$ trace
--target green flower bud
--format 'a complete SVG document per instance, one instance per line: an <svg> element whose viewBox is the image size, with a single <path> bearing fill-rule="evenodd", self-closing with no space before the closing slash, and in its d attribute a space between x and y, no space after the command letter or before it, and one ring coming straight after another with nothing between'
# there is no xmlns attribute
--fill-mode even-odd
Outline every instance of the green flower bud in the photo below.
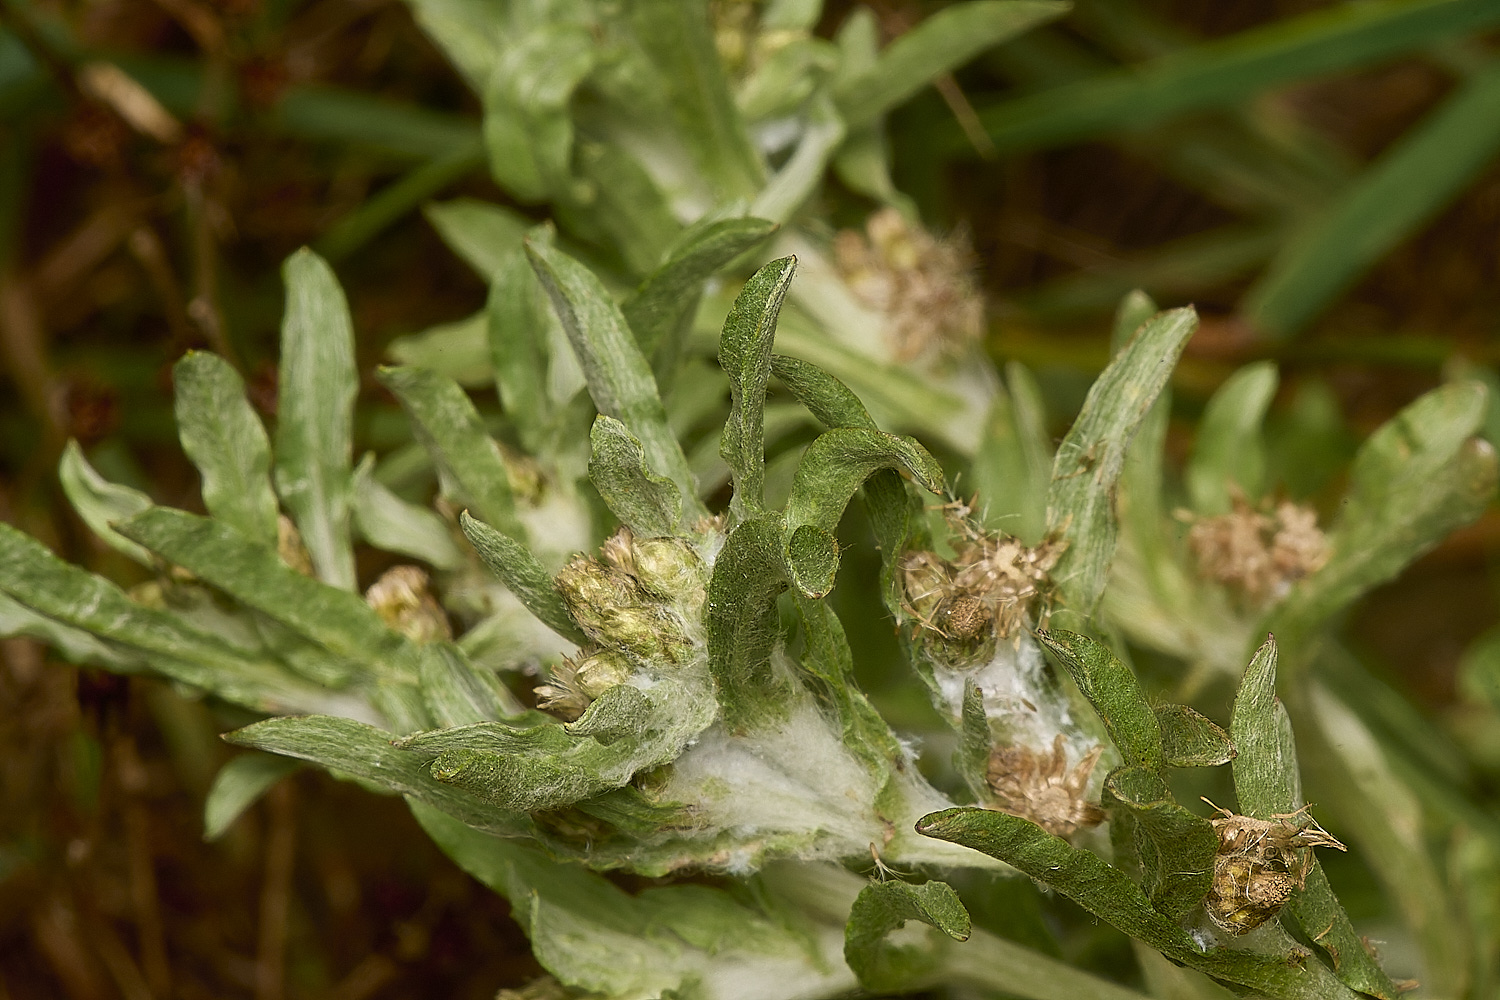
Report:
<svg viewBox="0 0 1500 1000"><path fill-rule="evenodd" d="M676 659L677 648L686 642L686 638L657 602L642 591L634 578L618 569L608 567L589 557L580 555L564 566L555 579L556 586L577 623L589 637L601 645L627 651L645 660Z"/></svg>
<svg viewBox="0 0 1500 1000"><path fill-rule="evenodd" d="M632 558L635 575L644 589L655 595L669 600L686 601L694 594L699 595L699 603L707 585L707 568L694 550L684 541L674 538L636 539L632 545Z"/></svg>
<svg viewBox="0 0 1500 1000"><path fill-rule="evenodd" d="M605 691L626 682L634 671L627 658L619 653L605 650L588 657L578 664L574 673L574 683L579 691L591 700L600 697Z"/></svg>

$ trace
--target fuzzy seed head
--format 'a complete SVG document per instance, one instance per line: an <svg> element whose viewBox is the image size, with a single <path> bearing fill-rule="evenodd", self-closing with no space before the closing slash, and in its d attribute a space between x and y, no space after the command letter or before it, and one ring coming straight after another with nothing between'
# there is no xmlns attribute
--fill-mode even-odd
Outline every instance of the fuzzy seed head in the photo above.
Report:
<svg viewBox="0 0 1500 1000"><path fill-rule="evenodd" d="M1318 570L1327 560L1329 553L1326 537L1318 527L1314 510L1287 501L1279 504L1272 515L1256 510L1241 496L1235 496L1231 513L1196 520L1187 537L1203 576L1222 584L1252 608L1260 608L1284 596L1296 581Z"/></svg>
<svg viewBox="0 0 1500 1000"><path fill-rule="evenodd" d="M549 682L538 686L534 690L538 707L570 722L579 718L593 701L606 691L627 681L633 673L633 667L628 658L617 651L605 650L590 653L576 660L565 657L559 664L552 668Z"/></svg>
<svg viewBox="0 0 1500 1000"><path fill-rule="evenodd" d="M1081 829L1098 825L1106 817L1101 808L1087 797L1089 780L1104 749L1096 746L1069 770L1063 734L1055 736L1050 753L1025 746L998 747L991 754L986 776L996 809L1030 820L1055 836L1067 837Z"/></svg>
<svg viewBox="0 0 1500 1000"><path fill-rule="evenodd" d="M1312 864L1312 847L1346 848L1306 815L1306 806L1294 813L1274 815L1271 820L1259 820L1214 806L1219 815L1211 821L1219 839L1210 891L1204 901L1205 911L1217 927L1234 936L1245 934L1277 916L1296 890L1303 888Z"/></svg>

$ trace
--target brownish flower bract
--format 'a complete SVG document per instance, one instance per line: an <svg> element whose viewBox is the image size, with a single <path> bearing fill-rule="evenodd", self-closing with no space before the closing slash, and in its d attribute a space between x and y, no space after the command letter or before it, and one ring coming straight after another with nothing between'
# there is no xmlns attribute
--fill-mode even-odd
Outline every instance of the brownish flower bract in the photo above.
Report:
<svg viewBox="0 0 1500 1000"><path fill-rule="evenodd" d="M1211 821L1219 839L1210 891L1204 901L1205 910L1215 925L1235 937L1250 932L1276 916L1291 898L1293 892L1303 888L1312 864L1312 847L1330 847L1343 851L1345 847L1307 816L1307 806L1293 813L1274 815L1271 820L1261 820L1233 813L1204 800L1220 814Z"/></svg>
<svg viewBox="0 0 1500 1000"><path fill-rule="evenodd" d="M1242 495L1233 497L1233 510L1228 514L1198 519L1190 529L1188 540L1203 576L1229 587L1252 606L1261 606L1284 595L1294 582L1318 570L1329 558L1327 539L1317 526L1315 511L1287 501L1278 505L1273 516L1254 510Z"/></svg>
<svg viewBox="0 0 1500 1000"><path fill-rule="evenodd" d="M1057 734L1050 752L1039 752L1027 746L1002 747L993 750L988 765L986 779L998 810L1030 820L1055 836L1066 837L1080 829L1098 825L1106 817L1101 808L1086 797L1089 779L1104 749L1097 746L1083 757L1072 769L1068 769L1063 734Z"/></svg>

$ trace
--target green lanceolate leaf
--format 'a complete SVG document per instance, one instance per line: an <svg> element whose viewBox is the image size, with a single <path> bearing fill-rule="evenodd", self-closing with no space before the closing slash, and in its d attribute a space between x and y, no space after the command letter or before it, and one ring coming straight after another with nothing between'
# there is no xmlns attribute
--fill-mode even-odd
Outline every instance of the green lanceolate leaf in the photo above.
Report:
<svg viewBox="0 0 1500 1000"><path fill-rule="evenodd" d="M6 525L0 525L0 590L28 609L68 627L94 634L111 648L139 658L159 673L257 711L270 712L340 710L357 713L364 707L309 684L270 661L191 626L175 614L139 605L112 584L56 558L38 542Z"/></svg>
<svg viewBox="0 0 1500 1000"><path fill-rule="evenodd" d="M924 816L916 828L925 835L968 846L1003 861L1052 888L1125 933L1155 947L1169 958L1216 978L1249 987L1279 1000L1356 1000L1355 994L1342 985L1320 962L1296 962L1293 941L1283 935L1275 944L1281 953L1273 954L1218 948L1202 951L1177 922L1152 906L1143 891L1123 873L1088 851L1077 849L1025 819L991 810L958 807Z"/></svg>
<svg viewBox="0 0 1500 1000"><path fill-rule="evenodd" d="M828 428L846 427L875 431L879 429L856 394L836 378L810 362L774 353L771 357L771 372L814 416Z"/></svg>
<svg viewBox="0 0 1500 1000"><path fill-rule="evenodd" d="M984 432L971 469L973 487L978 491L979 507L986 524L1031 544L1039 543L1045 530L1046 496L1051 473L1052 458L1041 392L1029 370L1016 361L1006 365L1006 391L997 393L986 420Z"/></svg>
<svg viewBox="0 0 1500 1000"><path fill-rule="evenodd" d="M278 536L278 505L270 480L271 452L265 429L245 397L243 380L225 360L211 353L189 352L173 366L174 408L183 449L200 471L203 502L210 513L254 540L274 546Z"/></svg>
<svg viewBox="0 0 1500 1000"><path fill-rule="evenodd" d="M1112 772L1105 781L1105 805L1113 810L1126 809L1134 821L1135 844L1143 878L1143 886L1154 908L1174 919L1181 919L1202 901L1211 887L1218 837L1211 823L1178 805L1158 773L1137 767L1122 767Z"/></svg>
<svg viewBox="0 0 1500 1000"><path fill-rule="evenodd" d="M539 241L529 240L526 250L576 353L587 380L589 391L599 412L620 420L641 442L649 465L676 483L684 498L684 516L694 519L707 513L697 498L693 478L681 448L669 426L651 371L620 311L597 278L577 261Z"/></svg>
<svg viewBox="0 0 1500 1000"><path fill-rule="evenodd" d="M1130 342L1095 381L1079 415L1058 449L1047 499L1048 530L1062 533L1069 545L1052 574L1073 612L1086 617L1092 615L1105 585L1117 538L1114 496L1131 438L1165 385L1180 352L1197 325L1197 315L1190 307L1161 313L1142 326Z"/></svg>
<svg viewBox="0 0 1500 1000"><path fill-rule="evenodd" d="M367 454L355 471L353 501L354 523L361 537L378 548L420 559L440 569L451 570L462 566L464 559L452 536L450 525L432 509L408 502L380 483L373 475L374 455Z"/></svg>
<svg viewBox="0 0 1500 1000"><path fill-rule="evenodd" d="M233 758L218 771L206 798L204 808L204 841L218 840L239 817L275 785L303 766L299 760L262 753L248 753Z"/></svg>
<svg viewBox="0 0 1500 1000"><path fill-rule="evenodd" d="M959 771L978 801L985 802L988 793L987 774L993 750L993 738L984 705L983 694L970 677L965 682L961 710L961 725L959 747L955 754L955 761Z"/></svg>
<svg viewBox="0 0 1500 1000"><path fill-rule="evenodd" d="M459 514L460 527L485 564L539 620L563 637L581 645L589 640L572 618L549 573L522 543L471 516L466 511Z"/></svg>
<svg viewBox="0 0 1500 1000"><path fill-rule="evenodd" d="M115 522L126 519L154 505L151 498L139 490L105 480L88 462L76 440L69 440L59 464L58 474L63 490L79 515L94 533L113 548L145 566L152 566L151 553L116 532L112 526Z"/></svg>
<svg viewBox="0 0 1500 1000"><path fill-rule="evenodd" d="M910 921L920 921L956 941L966 941L972 932L969 916L956 892L945 882L933 881L920 885L891 881L868 884L859 894L851 910L845 933L844 956L865 990L894 991L921 988L940 968L946 952L941 938L932 934L923 945L891 945L885 937Z"/></svg>
<svg viewBox="0 0 1500 1000"><path fill-rule="evenodd" d="M352 325L345 296L328 264L305 248L290 256L282 267L287 296L282 328L274 473L278 494L297 526L319 578L341 589L354 590L355 574L350 532L350 517L353 407L358 388Z"/></svg>
<svg viewBox="0 0 1500 1000"><path fill-rule="evenodd" d="M1065 667L1079 688L1101 717L1113 742L1129 764L1152 771L1159 771L1165 763L1161 725L1130 669L1101 643L1081 634L1054 630L1036 632L1038 639Z"/></svg>
<svg viewBox="0 0 1500 1000"><path fill-rule="evenodd" d="M776 599L787 586L782 554L783 534L776 518L764 515L745 521L731 533L716 560L709 585L705 618L708 634L709 662L727 725L736 730L764 716L781 713L782 687L772 671L771 654L780 633Z"/></svg>
<svg viewBox="0 0 1500 1000"><path fill-rule="evenodd" d="M872 68L843 82L838 90L839 109L852 127L866 124L904 102L936 78L964 64L984 50L1037 25L1061 16L1068 10L1067 4L1035 0L997 0L953 6L933 15L899 37L883 51Z"/></svg>
<svg viewBox="0 0 1500 1000"><path fill-rule="evenodd" d="M714 221L695 226L683 233L668 253L667 260L648 276L622 306L622 311L643 353L651 360L658 383L664 385L675 369L681 346L699 299L704 281L744 253L766 240L777 229L776 224L766 220L746 217Z"/></svg>
<svg viewBox="0 0 1500 1000"><path fill-rule="evenodd" d="M393 747L390 732L348 719L316 715L269 719L224 735L228 743L312 762L329 769L358 777L396 794L408 795L472 826L513 837L528 833L530 825L524 815L505 811L461 789L441 783L432 777L429 768L431 758Z"/></svg>
<svg viewBox="0 0 1500 1000"><path fill-rule="evenodd" d="M1111 355L1116 354L1129 343L1141 326L1152 318L1159 310L1157 304L1147 293L1140 289L1135 289L1125 294L1117 305L1112 326L1111 339Z"/></svg>
<svg viewBox="0 0 1500 1000"><path fill-rule="evenodd" d="M1193 767L1216 766L1228 763L1236 757L1236 749L1228 734L1214 722L1187 706L1173 704L1157 705L1154 711L1161 729L1165 762L1171 767Z"/></svg>
<svg viewBox="0 0 1500 1000"><path fill-rule="evenodd" d="M549 304L518 239L513 251L503 256L490 276L490 293L486 309L488 347L496 385L505 413L515 426L522 445L534 454L540 451L551 421L555 401L549 390L549 328L556 323ZM546 232L533 229L534 238L544 238Z"/></svg>
<svg viewBox="0 0 1500 1000"><path fill-rule="evenodd" d="M1257 631L1273 631L1287 649L1301 651L1315 627L1369 589L1390 578L1456 528L1476 519L1495 495L1497 472L1495 449L1474 436L1482 426L1487 404L1487 391L1477 382L1460 382L1433 390L1411 404L1378 430L1360 448L1351 471L1349 491L1338 522L1329 540L1332 555L1324 567L1294 587Z"/></svg>
<svg viewBox="0 0 1500 1000"><path fill-rule="evenodd" d="M103 667L117 673L127 674L146 670L146 665L137 652L107 643L96 635L47 616L10 597L0 587L0 637L9 638L25 637L46 643L70 663Z"/></svg>
<svg viewBox="0 0 1500 1000"><path fill-rule="evenodd" d="M913 439L855 428L837 428L823 433L810 445L801 460L785 510L786 560L794 583L808 597L822 597L831 590L839 561L834 531L855 491L875 472L882 469L905 469L921 487L935 494L946 489L942 471L933 457Z"/></svg>
<svg viewBox="0 0 1500 1000"><path fill-rule="evenodd" d="M123 534L250 607L260 611L338 656L360 664L373 673L409 674L414 668L410 643L386 627L374 610L360 597L304 576L285 564L271 547L252 542L236 531L213 520L167 508L153 508L119 525Z"/></svg>
<svg viewBox="0 0 1500 1000"><path fill-rule="evenodd" d="M449 247L471 266L480 277L489 280L510 260L521 253L521 241L530 224L526 218L504 207L468 198L459 198L444 202L427 204L422 211Z"/></svg>
<svg viewBox="0 0 1500 1000"><path fill-rule="evenodd" d="M731 411L721 436L720 452L730 469L734 485L731 513L735 520L742 520L764 509L764 411L766 387L771 371L771 355L779 313L796 268L796 258L786 257L769 263L755 273L738 296L725 322L719 345L719 361L729 378L731 393Z"/></svg>
<svg viewBox="0 0 1500 1000"><path fill-rule="evenodd" d="M1264 487L1265 453L1260 431L1266 412L1275 394L1279 379L1274 362L1265 361L1245 366L1230 376L1209 401L1199 426L1192 456L1185 471L1185 481L1196 512L1202 515L1228 514L1235 490L1253 502L1259 498Z"/></svg>
<svg viewBox="0 0 1500 1000"><path fill-rule="evenodd" d="M589 477L616 517L640 537L663 537L673 535L681 515L682 497L671 480L653 474L647 466L643 447L619 420L601 414L595 421L590 435L592 452L589 464Z"/></svg>
<svg viewBox="0 0 1500 1000"><path fill-rule="evenodd" d="M468 395L453 381L430 371L412 368L382 368L377 376L399 398L411 421L413 429L437 466L445 494L476 511L479 515L514 537L525 538L525 531L515 514L509 477L498 445L488 434Z"/></svg>
<svg viewBox="0 0 1500 1000"><path fill-rule="evenodd" d="M429 715L438 727L449 728L487 721L498 721L505 717L519 715L525 710L494 673L476 668L456 645L445 642L422 644L418 654L418 679L420 691Z"/></svg>
<svg viewBox="0 0 1500 1000"><path fill-rule="evenodd" d="M522 200L533 202L566 192L573 152L574 126L567 106L573 93L596 64L596 43L585 25L567 23L542 25L507 43L492 71L484 92L484 138L495 180Z"/></svg>
<svg viewBox="0 0 1500 1000"><path fill-rule="evenodd" d="M1276 693L1277 642L1269 636L1247 666L1232 712L1231 733L1239 752L1232 764L1238 806L1244 814L1264 820L1293 814L1304 805L1296 746L1289 718ZM1365 947L1335 895L1318 860L1314 857L1305 883L1283 911L1283 919L1291 919L1304 934L1327 953L1340 979L1352 988L1385 1000L1392 1000L1399 992Z"/></svg>

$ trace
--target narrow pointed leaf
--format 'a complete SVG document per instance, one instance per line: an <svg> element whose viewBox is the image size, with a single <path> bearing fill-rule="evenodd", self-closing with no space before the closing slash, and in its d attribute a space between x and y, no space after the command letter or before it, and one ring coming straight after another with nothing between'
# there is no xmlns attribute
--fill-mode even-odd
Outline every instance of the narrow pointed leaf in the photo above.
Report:
<svg viewBox="0 0 1500 1000"><path fill-rule="evenodd" d="M458 198L424 206L423 213L449 247L474 269L481 278L489 280L511 259L521 253L521 241L530 224L524 217L505 207L469 198Z"/></svg>
<svg viewBox="0 0 1500 1000"><path fill-rule="evenodd" d="M847 427L875 431L879 429L855 393L835 377L809 362L774 353L771 357L771 373L827 428Z"/></svg>
<svg viewBox="0 0 1500 1000"><path fill-rule="evenodd" d="M783 536L774 516L759 516L744 522L731 533L713 568L705 611L710 665L727 724L736 730L758 719L783 712L783 691L771 667L771 655L780 634L775 600L787 586L782 554Z"/></svg>
<svg viewBox="0 0 1500 1000"><path fill-rule="evenodd" d="M946 489L942 471L933 457L914 440L874 431L838 427L819 436L806 451L799 466L785 510L787 564L798 588L809 597L821 597L831 590L839 559L833 533L855 491L874 473L882 469L904 469L920 486L935 494Z"/></svg>
<svg viewBox="0 0 1500 1000"><path fill-rule="evenodd" d="M764 508L764 412L766 385L769 379L777 318L796 269L796 258L785 257L765 265L745 284L725 322L719 345L719 361L729 378L731 393L731 412L721 435L720 452L731 471L735 489L730 511L736 519L743 519Z"/></svg>
<svg viewBox="0 0 1500 1000"><path fill-rule="evenodd" d="M489 74L484 91L484 138L494 179L523 201L536 202L565 192L573 156L574 128L568 105L574 91L595 66L598 48L588 29L579 23L542 24L518 37L508 39Z"/></svg>
<svg viewBox="0 0 1500 1000"><path fill-rule="evenodd" d="M683 494L686 517L694 518L706 512L697 498L693 478L681 448L671 430L650 369L620 311L597 278L577 261L537 240L529 240L526 247L531 263L547 292L583 370L590 393L599 412L618 419L642 442L649 466L672 480Z"/></svg>
<svg viewBox="0 0 1500 1000"><path fill-rule="evenodd" d="M287 294L282 330L274 472L277 491L297 526L320 580L345 590L354 590L355 576L350 527L353 408L358 389L352 325L345 296L328 264L305 248L289 257L282 268Z"/></svg>
<svg viewBox="0 0 1500 1000"><path fill-rule="evenodd" d="M548 392L548 328L555 320L535 274L518 243L516 250L506 257L491 277L491 290L487 305L487 343L497 389L507 417L514 423L523 446L534 452L540 448L552 413L552 402Z"/></svg>
<svg viewBox="0 0 1500 1000"><path fill-rule="evenodd" d="M89 464L77 442L71 439L65 448L59 464L59 480L71 504L91 530L113 548L145 566L153 565L150 553L114 530L112 525L152 506L153 502L149 496L137 489L107 481Z"/></svg>
<svg viewBox="0 0 1500 1000"><path fill-rule="evenodd" d="M1189 307L1159 314L1143 326L1094 383L1078 417L1057 451L1047 503L1048 530L1062 532L1069 546L1052 574L1073 612L1085 617L1092 616L1106 582L1116 543L1115 491L1132 437L1164 386L1184 345L1197 326L1197 314Z"/></svg>
<svg viewBox="0 0 1500 1000"><path fill-rule="evenodd" d="M413 669L411 643L389 629L362 598L307 577L286 565L272 548L251 542L239 533L215 521L172 509L155 507L119 525L124 534L243 603L262 612L339 656L358 662L374 673L408 673Z"/></svg>
<svg viewBox="0 0 1500 1000"><path fill-rule="evenodd" d="M1037 25L1061 16L1068 10L1067 4L1037 0L992 0L950 7L932 15L888 45L872 68L843 82L838 91L839 107L852 126L864 125L909 99L934 79L961 66L986 49Z"/></svg>
<svg viewBox="0 0 1500 1000"><path fill-rule="evenodd" d="M1275 364L1266 360L1240 368L1223 384L1209 401L1199 425L1193 452L1185 473L1185 480L1195 510L1201 515L1217 515L1230 512L1232 494L1237 490L1253 503L1259 499L1264 488L1265 450L1260 431L1268 408L1275 394L1279 379Z"/></svg>
<svg viewBox="0 0 1500 1000"><path fill-rule="evenodd" d="M204 808L204 840L212 842L220 838L236 820L274 786L300 768L303 764L295 759L260 753L249 753L234 757L218 771L206 798Z"/></svg>
<svg viewBox="0 0 1500 1000"><path fill-rule="evenodd" d="M955 754L955 763L978 802L985 803L988 795L987 774L993 750L993 739L984 704L983 694L971 678L966 677L961 708L961 723L959 747Z"/></svg>
<svg viewBox="0 0 1500 1000"><path fill-rule="evenodd" d="M379 371L379 380L397 396L407 413L416 434L437 467L445 494L515 537L524 538L526 533L516 516L509 477L498 445L489 435L469 396L453 381L435 373L416 368L384 368Z"/></svg>
<svg viewBox="0 0 1500 1000"><path fill-rule="evenodd" d="M661 537L673 535L681 516L682 498L676 487L670 480L653 474L647 466L642 446L619 420L601 414L595 421L591 433L590 478L616 517L641 537Z"/></svg>
<svg viewBox="0 0 1500 1000"><path fill-rule="evenodd" d="M485 564L538 619L559 635L581 645L589 641L572 618L549 573L523 544L471 516L465 510L459 517L461 528Z"/></svg>
<svg viewBox="0 0 1500 1000"><path fill-rule="evenodd" d="M1101 717L1112 740L1128 763L1152 771L1159 771L1165 764L1161 726L1132 672L1102 643L1080 634L1056 630L1040 631L1036 633L1038 639L1065 667L1079 688Z"/></svg>
<svg viewBox="0 0 1500 1000"><path fill-rule="evenodd" d="M446 642L423 644L418 653L418 682L428 713L439 727L446 728L467 725L522 714L524 708L493 673L475 667L457 646Z"/></svg>
<svg viewBox="0 0 1500 1000"><path fill-rule="evenodd" d="M1029 370L1016 361L1006 365L1006 390L995 394L971 472L985 524L1033 544L1040 541L1045 530L1046 497L1051 473L1052 457L1040 390Z"/></svg>
<svg viewBox="0 0 1500 1000"><path fill-rule="evenodd" d="M183 449L200 471L202 500L209 513L257 541L274 545L277 538L278 505L270 480L271 455L269 441L263 425L245 397L243 380L227 362L213 353L189 352L173 366L174 408Z"/></svg>
<svg viewBox="0 0 1500 1000"><path fill-rule="evenodd" d="M946 883L937 880L918 885L894 881L873 883L863 888L852 907L845 933L844 957L866 991L905 991L928 983L941 967L947 951L941 938L930 934L924 945L897 945L886 942L886 936L911 921L920 921L955 941L966 941L972 932L968 913L955 891Z"/></svg>

